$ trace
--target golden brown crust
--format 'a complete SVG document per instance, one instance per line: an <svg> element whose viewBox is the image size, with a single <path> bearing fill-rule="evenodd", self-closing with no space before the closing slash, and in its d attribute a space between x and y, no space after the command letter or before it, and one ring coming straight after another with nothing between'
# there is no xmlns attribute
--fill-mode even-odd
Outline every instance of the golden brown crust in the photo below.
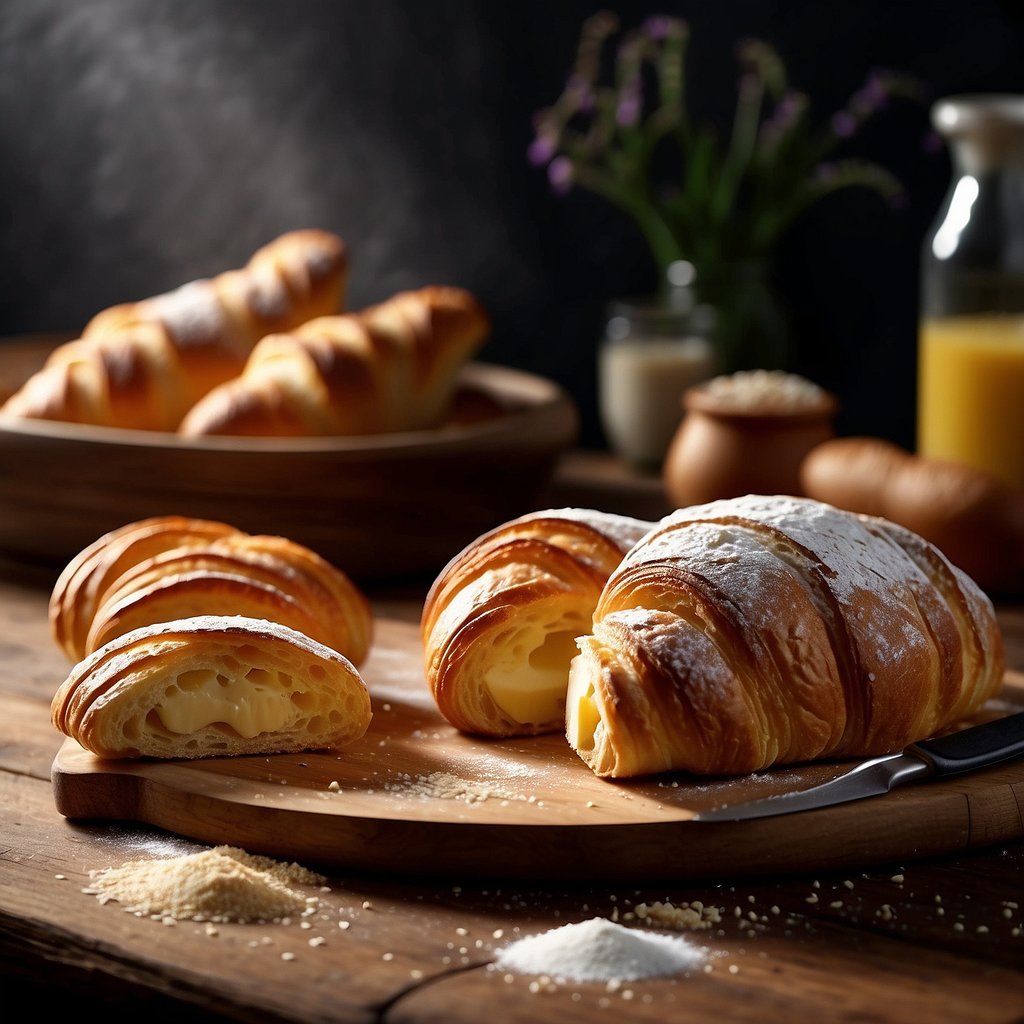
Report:
<svg viewBox="0 0 1024 1024"><path fill-rule="evenodd" d="M343 309L348 275L348 256L344 240L329 232L312 229L285 233L257 251L244 268L227 271L210 279L192 281L171 292L103 310L90 320L80 338L57 347L39 372L31 377L0 409L0 417L42 419L136 429L174 431L187 410L213 387L239 374L255 343L267 334L292 329L313 318L334 314Z"/></svg>
<svg viewBox="0 0 1024 1024"><path fill-rule="evenodd" d="M345 746L363 736L372 717L369 691L353 665L339 653L282 624L235 615L195 617L149 625L118 637L75 665L52 699L51 720L55 728L101 758L194 758L287 752Z"/></svg>
<svg viewBox="0 0 1024 1024"><path fill-rule="evenodd" d="M315 318L294 331L265 337L254 349L241 375L214 389L191 409L179 427L184 436L225 435L271 436L354 435L429 428L440 425L452 404L458 371L482 345L490 329L490 319L474 296L462 288L432 286L398 294L386 301L356 313Z"/></svg>
<svg viewBox="0 0 1024 1024"><path fill-rule="evenodd" d="M888 753L940 731L981 706L997 691L1003 676L1003 646L992 605L978 586L924 539L888 521L856 515L815 501L781 496L747 496L676 511L637 545L609 578L570 674L568 738L581 757L601 776L627 777L678 769L701 774L741 774L778 764Z"/></svg>
<svg viewBox="0 0 1024 1024"><path fill-rule="evenodd" d="M427 681L439 709L449 722L466 732L492 736L529 735L562 730L564 723L564 691L575 636L586 631L603 584L629 547L653 525L647 522L588 510L554 509L527 514L484 534L453 558L436 578L425 601L421 619ZM509 706L503 707L491 686L525 668L535 675L540 690L549 694L540 717L517 716Z"/></svg>
<svg viewBox="0 0 1024 1024"><path fill-rule="evenodd" d="M1024 495L984 472L967 465L913 454L886 439L867 437L847 437L822 443L808 454L801 465L801 484L806 495L851 511L881 516L900 524L930 541L986 590L997 593L1018 593L1024 586Z"/></svg>
<svg viewBox="0 0 1024 1024"><path fill-rule="evenodd" d="M213 539L238 532L235 527L222 522L175 515L152 517L128 523L99 537L70 560L59 575L50 595L48 612L52 638L70 660L77 661L87 654L87 638L98 607L111 586L122 574L141 562L173 549L186 549L200 546Z"/></svg>
<svg viewBox="0 0 1024 1024"><path fill-rule="evenodd" d="M247 534L226 524L170 515L128 524L92 544L67 565L50 596L50 618L53 637L73 661L79 659L120 634L150 623L197 614L240 614L282 622L335 649L359 666L366 658L372 640L373 618L369 601L345 573L309 549L284 537Z"/></svg>

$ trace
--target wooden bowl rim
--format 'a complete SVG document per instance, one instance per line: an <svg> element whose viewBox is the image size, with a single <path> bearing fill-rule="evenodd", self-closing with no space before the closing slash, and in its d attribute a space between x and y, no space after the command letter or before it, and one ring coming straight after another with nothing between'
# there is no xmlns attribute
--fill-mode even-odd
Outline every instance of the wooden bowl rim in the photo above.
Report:
<svg viewBox="0 0 1024 1024"><path fill-rule="evenodd" d="M489 448L506 446L513 449L535 447L539 436L547 447L561 447L571 442L578 429L578 415L572 398L557 382L534 373L476 360L462 367L459 378L461 384L493 395L508 407L506 411L474 423L446 425L435 429L354 436L306 437L222 437L188 438L172 433L38 420L10 421L0 424L0 439L56 442L71 445L100 445L112 452L121 449L153 449L176 452L207 452L267 455L328 454L334 456L426 455L434 452L447 453L483 445ZM3 364L3 348L0 344L0 369ZM543 422L544 431L534 429Z"/></svg>

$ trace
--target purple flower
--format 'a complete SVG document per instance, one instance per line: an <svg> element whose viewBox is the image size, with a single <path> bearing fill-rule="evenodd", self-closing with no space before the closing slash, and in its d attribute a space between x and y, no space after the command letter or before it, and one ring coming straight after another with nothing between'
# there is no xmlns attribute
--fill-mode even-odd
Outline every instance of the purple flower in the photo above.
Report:
<svg viewBox="0 0 1024 1024"><path fill-rule="evenodd" d="M643 32L651 39L655 41L660 41L665 39L671 34L673 26L673 19L665 15L654 15L647 18L643 24Z"/></svg>
<svg viewBox="0 0 1024 1024"><path fill-rule="evenodd" d="M565 195L571 190L574 175L571 161L567 157L561 156L552 160L548 167L548 176L551 187L556 195Z"/></svg>
<svg viewBox="0 0 1024 1024"><path fill-rule="evenodd" d="M889 90L883 76L878 72L873 72L867 79L862 87L854 96L852 102L853 108L865 115L873 113L882 108L887 104L889 97Z"/></svg>
<svg viewBox="0 0 1024 1024"><path fill-rule="evenodd" d="M582 113L590 113L594 107L594 94L591 82L581 75L575 74L568 79L565 91L566 96L574 103L577 110Z"/></svg>
<svg viewBox="0 0 1024 1024"><path fill-rule="evenodd" d="M633 127L640 121L641 105L639 92L630 90L623 93L618 104L616 114L616 122L623 127Z"/></svg>
<svg viewBox="0 0 1024 1024"><path fill-rule="evenodd" d="M856 118L847 110L843 110L836 113L833 117L831 123L832 129L835 135L840 138L851 138L856 132L858 125Z"/></svg>
<svg viewBox="0 0 1024 1024"><path fill-rule="evenodd" d="M549 164L556 152L556 142L553 136L546 134L539 134L530 144L527 155L529 162L534 166L540 167Z"/></svg>

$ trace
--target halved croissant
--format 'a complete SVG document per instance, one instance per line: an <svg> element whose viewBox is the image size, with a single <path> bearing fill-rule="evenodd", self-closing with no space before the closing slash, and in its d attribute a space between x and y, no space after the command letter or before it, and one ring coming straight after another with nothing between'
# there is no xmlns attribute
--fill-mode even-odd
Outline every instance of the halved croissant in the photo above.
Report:
<svg viewBox="0 0 1024 1024"><path fill-rule="evenodd" d="M458 554L436 578L425 601L421 621L426 677L439 710L451 724L466 732L492 736L530 735L564 730L565 693L575 637L589 630L592 614L605 581L631 546L652 527L651 523L597 511L566 508L529 513L484 534Z"/></svg>
<svg viewBox="0 0 1024 1024"><path fill-rule="evenodd" d="M820 502L784 496L748 496L677 510L637 545L610 576L596 610L591 634L581 637L567 687L567 739L579 755L599 776L626 777L676 770L705 774L742 774L777 764L885 754L937 733L978 709L1001 685L1004 663L1002 638L991 602L976 584L923 538L887 520L849 513Z"/></svg>
<svg viewBox="0 0 1024 1024"><path fill-rule="evenodd" d="M337 650L358 666L366 659L372 638L373 614L368 600L347 575L311 550L284 537L252 535L218 522L170 516L139 521L104 536L77 556L59 577L50 598L51 629L55 639L72 660L80 658L121 634L150 623L200 614L242 614L286 624Z"/></svg>
<svg viewBox="0 0 1024 1024"><path fill-rule="evenodd" d="M241 375L212 390L185 415L179 431L186 436L221 435L281 436L356 435L437 427L451 407L459 369L483 343L490 328L490 319L475 297L461 288L433 286L397 294L384 302L358 312L314 319L291 332L266 337L255 347Z"/></svg>
<svg viewBox="0 0 1024 1024"><path fill-rule="evenodd" d="M79 742L87 750L103 758L195 758L295 752L348 745L364 735L372 716L369 691L355 667L339 653L282 624L239 616L203 616L149 625L118 637L77 664L53 696L50 719L57 730Z"/></svg>
<svg viewBox="0 0 1024 1024"><path fill-rule="evenodd" d="M210 279L194 280L168 293L111 307L93 316L79 338L56 347L43 367L2 405L0 417L52 420L137 429L174 431L186 411L214 386L239 374L255 343L267 334L289 330L313 318L333 314L343 309L348 277L348 256L345 241L330 232L312 229L286 232L257 251L244 268L226 271Z"/></svg>

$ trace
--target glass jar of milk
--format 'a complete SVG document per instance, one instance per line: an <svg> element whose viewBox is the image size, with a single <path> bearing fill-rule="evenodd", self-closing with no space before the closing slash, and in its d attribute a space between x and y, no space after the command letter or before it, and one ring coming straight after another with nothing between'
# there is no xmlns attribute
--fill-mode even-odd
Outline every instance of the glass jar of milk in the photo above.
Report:
<svg viewBox="0 0 1024 1024"><path fill-rule="evenodd" d="M949 144L953 167L951 184L923 253L921 311L918 359L918 450L922 455L959 461L988 472L1013 486L1024 487L1024 95L974 95L947 98L936 103L931 114L934 126Z"/></svg>
<svg viewBox="0 0 1024 1024"><path fill-rule="evenodd" d="M707 309L694 303L692 292L684 284L676 284L667 297L617 301L610 306L598 357L598 405L602 426L611 450L636 468L658 471L683 415L682 398L688 387L715 376L720 371L712 336L714 319Z"/></svg>

